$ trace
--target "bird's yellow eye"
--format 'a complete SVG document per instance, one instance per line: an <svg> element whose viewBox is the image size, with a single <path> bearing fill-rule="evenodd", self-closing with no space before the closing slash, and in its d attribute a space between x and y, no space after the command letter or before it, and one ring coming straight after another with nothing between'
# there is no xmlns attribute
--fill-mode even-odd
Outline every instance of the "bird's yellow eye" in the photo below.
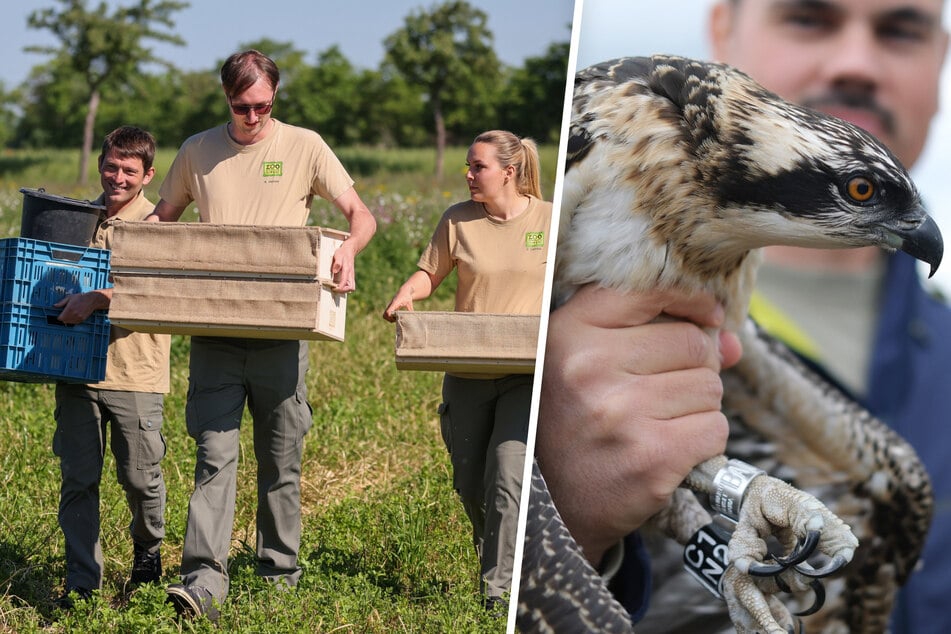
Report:
<svg viewBox="0 0 951 634"><path fill-rule="evenodd" d="M875 192L875 187L872 181L865 177L857 176L850 179L846 185L846 191L849 197L858 202L866 202L871 199Z"/></svg>

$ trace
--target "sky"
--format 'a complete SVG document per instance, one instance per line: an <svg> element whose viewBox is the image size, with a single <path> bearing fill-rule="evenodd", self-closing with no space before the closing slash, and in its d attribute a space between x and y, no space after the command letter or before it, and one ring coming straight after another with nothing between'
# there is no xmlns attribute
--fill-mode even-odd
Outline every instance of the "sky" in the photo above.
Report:
<svg viewBox="0 0 951 634"><path fill-rule="evenodd" d="M156 55L170 61L183 70L203 70L215 67L243 44L267 37L277 41L291 41L297 49L307 52L307 61L315 63L317 53L337 44L347 59L359 68L377 68L384 55L383 39L404 25L404 18L412 12L431 9L443 0L280 0L276 6L261 0L190 0L191 6L174 14L175 30L188 44L180 47L150 42ZM493 31L496 53L504 63L519 67L526 57L543 55L549 43L569 40L573 0L470 0L470 4L487 13L489 30ZM26 79L32 67L46 61L47 56L22 51L28 45L55 45L55 39L46 31L26 29L27 16L36 9L61 7L55 0L4 0L4 16L0 23L0 80L8 90ZM133 0L107 0L110 7L133 4ZM87 8L97 7L101 0L87 0Z"/></svg>
<svg viewBox="0 0 951 634"><path fill-rule="evenodd" d="M584 0L576 67L581 68L616 57L657 53L666 53L698 58L710 57L706 34L706 20L711 0L680 0L663 2L628 0ZM924 154L912 171L912 175L942 232L947 245L951 245L951 58L945 62L941 95L942 110L932 124L930 139ZM946 293L951 293L951 257L948 257L933 279ZM945 27L951 29L951 10L945 9Z"/></svg>

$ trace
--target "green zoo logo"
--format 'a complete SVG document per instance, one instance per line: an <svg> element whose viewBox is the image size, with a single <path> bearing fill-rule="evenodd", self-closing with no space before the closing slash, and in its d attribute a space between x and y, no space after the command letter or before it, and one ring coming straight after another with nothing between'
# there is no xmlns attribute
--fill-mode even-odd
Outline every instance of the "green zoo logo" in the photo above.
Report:
<svg viewBox="0 0 951 634"><path fill-rule="evenodd" d="M525 237L525 247L531 249L543 247L545 242L545 236L544 232L541 231L537 232L526 232Z"/></svg>
<svg viewBox="0 0 951 634"><path fill-rule="evenodd" d="M283 170L283 162L277 161L272 162L263 162L263 177L277 177L282 176Z"/></svg>

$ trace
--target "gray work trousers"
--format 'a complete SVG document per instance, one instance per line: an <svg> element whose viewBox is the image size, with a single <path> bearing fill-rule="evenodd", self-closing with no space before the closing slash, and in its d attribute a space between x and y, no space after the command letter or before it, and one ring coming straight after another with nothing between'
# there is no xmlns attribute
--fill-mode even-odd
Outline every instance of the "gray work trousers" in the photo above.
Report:
<svg viewBox="0 0 951 634"><path fill-rule="evenodd" d="M219 602L223 602L229 591L228 558L235 514L236 482L241 418L246 402L253 420L253 443L257 466L257 500L256 533L257 574L273 581L295 586L302 572L297 562L301 533L300 481L303 439L313 420L306 396L305 377L308 365L308 343L299 341L192 337L189 386L186 410L187 433L196 441L195 487L190 499L181 568L183 584L205 586Z"/></svg>
<svg viewBox="0 0 951 634"><path fill-rule="evenodd" d="M55 412L56 428L52 444L54 453L60 458L61 483L58 519L65 538L66 568L66 588L96 589L101 587L103 571L103 556L100 543L100 487L105 453L107 426L111 423L111 450L115 458L117 479L124 491L132 517L129 529L134 543L152 553L158 550L165 533L164 517L166 490L160 463L167 449L161 432L163 417L163 394L157 393L100 390L77 384L57 384L55 391Z"/></svg>
<svg viewBox="0 0 951 634"><path fill-rule="evenodd" d="M520 497L532 393L533 375L511 375L496 379L476 379L456 377L446 374L443 384L443 402L440 406L441 431L453 465L453 486L458 493L473 529L473 541L481 563L481 590L487 597L500 598L510 591L514 561Z"/></svg>

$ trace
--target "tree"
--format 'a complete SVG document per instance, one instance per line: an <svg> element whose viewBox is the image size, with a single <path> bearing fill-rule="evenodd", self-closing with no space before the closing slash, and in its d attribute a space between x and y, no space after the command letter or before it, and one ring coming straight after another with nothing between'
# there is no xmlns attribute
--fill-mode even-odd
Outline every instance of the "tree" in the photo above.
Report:
<svg viewBox="0 0 951 634"><path fill-rule="evenodd" d="M317 55L317 65L303 67L285 87L281 103L281 112L289 122L318 131L332 145L337 145L356 142L359 138L354 123L354 113L359 110L356 71L337 46L333 45ZM284 72L282 67L282 85Z"/></svg>
<svg viewBox="0 0 951 634"><path fill-rule="evenodd" d="M11 92L9 94L5 89L3 82L0 82L0 147L5 146L12 136L15 124L15 115L12 108L16 100L16 94Z"/></svg>
<svg viewBox="0 0 951 634"><path fill-rule="evenodd" d="M376 71L366 70L358 77L357 92L360 98L360 109L358 115L353 117L360 127L360 138L361 142L380 147L424 147L430 142L428 116L425 110L424 97L418 86L410 84L401 75Z"/></svg>
<svg viewBox="0 0 951 634"><path fill-rule="evenodd" d="M539 142L557 142L560 133L563 114L567 67L569 54L569 42L551 43L543 56L526 58L523 67L514 70L506 83L499 109L500 126L515 132L520 136L530 136Z"/></svg>
<svg viewBox="0 0 951 634"><path fill-rule="evenodd" d="M384 46L386 51L385 62L391 64L404 76L409 84L416 84L424 88L432 112L436 144L436 178L442 178L444 152L447 141L445 114L448 107L480 103L476 96L490 91L500 78L500 64L492 46L493 36L486 26L487 18L486 14L462 0L456 0L437 6L429 12L421 11L408 15L403 27L385 39Z"/></svg>
<svg viewBox="0 0 951 634"><path fill-rule="evenodd" d="M23 87L23 95L21 100L22 116L18 121L15 142L18 147L67 147L66 143L75 148L75 140L81 137L83 113L77 110L75 104L87 98L84 82L72 71L69 61L56 57L48 63L34 67Z"/></svg>
<svg viewBox="0 0 951 634"><path fill-rule="evenodd" d="M62 8L46 8L32 12L27 19L29 28L50 30L60 43L60 48L35 46L25 47L27 51L54 55L61 60L68 60L70 67L84 82L87 104L84 124L78 182L85 183L92 146L95 122L102 94L108 89L119 89L126 86L142 69L143 65L150 63L171 67L170 63L155 57L141 42L149 39L181 45L185 42L177 35L157 30L153 25L158 24L172 29L174 23L170 16L176 11L188 6L187 2L172 0L139 0L134 6L118 6L110 15L106 1L101 3L93 10L87 9L85 0L57 0Z"/></svg>

